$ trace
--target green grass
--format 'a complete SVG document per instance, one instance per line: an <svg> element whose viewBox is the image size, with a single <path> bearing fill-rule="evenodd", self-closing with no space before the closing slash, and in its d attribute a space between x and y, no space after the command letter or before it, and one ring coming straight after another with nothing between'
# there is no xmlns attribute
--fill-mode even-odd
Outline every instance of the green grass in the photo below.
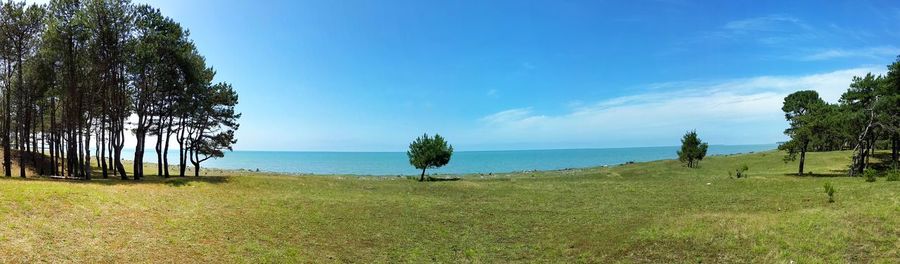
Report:
<svg viewBox="0 0 900 264"><path fill-rule="evenodd" d="M784 164L777 152L707 158L698 169L689 169L672 160L592 169L485 176L468 176L459 181L421 183L398 177L307 176L294 177L211 170L205 173L225 175L216 177L162 179L151 177L140 183L104 179L87 182L5 179L0 184L0 262L289 262L603 262L761 262L768 263L853 262L900 263L900 182L879 181L869 184L861 178L838 177L849 162L849 152L811 153L806 167L816 176L791 176L797 163ZM749 165L748 178L734 179L727 175L743 164ZM829 181L836 187L835 203L829 203L823 187Z"/></svg>

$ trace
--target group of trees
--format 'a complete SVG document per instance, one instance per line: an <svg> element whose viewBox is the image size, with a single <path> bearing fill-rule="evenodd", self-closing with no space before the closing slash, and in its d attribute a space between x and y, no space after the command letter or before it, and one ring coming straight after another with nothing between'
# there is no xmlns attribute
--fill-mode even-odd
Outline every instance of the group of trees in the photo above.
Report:
<svg viewBox="0 0 900 264"><path fill-rule="evenodd" d="M144 156L149 140L156 139L155 149L159 174L169 177L169 163L167 156L170 144L178 144L180 176L184 176L188 161L194 166L194 174L199 175L200 163L210 158L219 157L236 142L234 135L240 115L234 111L239 97L229 83L212 83L216 72L208 66L184 28L149 5L132 4L127 0L52 0L48 5L27 5L23 2L9 1L0 3L0 81L2 121L0 126L5 176L11 176L13 149L17 152L20 176L25 177L25 164L35 164L38 158L49 157L50 166L38 166L38 173L88 179L92 178L91 159L95 158L103 178L117 175L122 179L129 179L122 162L126 136L130 133L136 138L133 178L139 181L143 176Z"/></svg>
<svg viewBox="0 0 900 264"><path fill-rule="evenodd" d="M848 89L841 97L838 103L829 103L820 98L816 91L799 91L787 96L782 109L790 127L784 131L791 139L779 145L779 149L787 151L786 161L793 161L799 156L799 174L803 174L806 154L812 151L853 150L852 163L848 171L851 176L861 174L870 164L870 159L877 149L891 149L890 164L896 168L900 159L900 56L896 61L888 66L888 72L884 75L874 75L870 73L861 77L854 77Z"/></svg>

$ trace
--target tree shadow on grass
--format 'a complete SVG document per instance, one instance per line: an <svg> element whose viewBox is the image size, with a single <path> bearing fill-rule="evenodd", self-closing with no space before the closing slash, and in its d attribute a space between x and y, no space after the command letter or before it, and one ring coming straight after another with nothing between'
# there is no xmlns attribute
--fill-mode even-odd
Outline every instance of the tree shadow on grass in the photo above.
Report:
<svg viewBox="0 0 900 264"><path fill-rule="evenodd" d="M11 150L11 160L16 164L21 158L24 159L26 168L34 173L45 175L28 175L26 179L20 179L18 172L14 170L11 179L34 181L43 181L68 182L82 184L115 185L158 184L164 184L176 187L189 185L192 183L206 183L217 184L229 182L231 176L206 176L198 177L190 176L182 177L176 176L168 178L154 175L146 176L140 181L133 180L133 175L127 174L129 180L122 180L110 167L108 178L102 178L102 169L96 164L91 163L92 179L88 180L67 178L63 179L57 178L51 178L50 174L54 165L51 158L47 155L41 153L23 152L16 150ZM2 159L2 154L0 154L0 159Z"/></svg>
<svg viewBox="0 0 900 264"><path fill-rule="evenodd" d="M887 171L893 169L892 158L891 153L887 152L876 152L872 154L869 165L868 167L872 168L878 171Z"/></svg>
<svg viewBox="0 0 900 264"><path fill-rule="evenodd" d="M52 166L51 160L48 156L38 153L29 152L25 152L17 150L10 150L10 159L14 166L18 168L19 161L24 159L25 168L32 173L47 173L51 170ZM20 176L18 169L13 168L12 171L12 176ZM2 154L0 154L0 159L2 159Z"/></svg>
<svg viewBox="0 0 900 264"><path fill-rule="evenodd" d="M889 171L893 169L892 156L890 152L876 152L871 154L867 168L870 168L880 172ZM803 175L798 175L795 173L789 173L783 174L787 176L806 177L849 177L849 169L843 169L841 170L830 170L826 173L806 173Z"/></svg>
<svg viewBox="0 0 900 264"><path fill-rule="evenodd" d="M106 179L96 177L90 180L70 179L55 179L45 176L32 177L27 180L42 181L65 182L80 184L87 184L113 186L114 185L140 185L153 184L166 185L174 187L179 187L186 186L197 183L220 184L230 182L231 176L213 176L191 177L174 177L166 178L158 176L146 176L141 180L122 180L117 176L110 175L110 177ZM129 178L133 177L131 174Z"/></svg>
<svg viewBox="0 0 900 264"><path fill-rule="evenodd" d="M216 184L225 183L229 181L230 177L224 176L209 176L205 177L184 177L170 178L162 182L170 186L177 187L187 186L193 183L198 182Z"/></svg>
<svg viewBox="0 0 900 264"><path fill-rule="evenodd" d="M427 176L426 179L426 181L430 182L434 182L453 181L458 181L462 179L462 178L455 177L451 178L442 178Z"/></svg>
<svg viewBox="0 0 900 264"><path fill-rule="evenodd" d="M803 174L804 175L799 175L796 173L788 173L784 174L785 176L804 177L848 177L847 171L845 170L829 170L829 172L825 173L808 172Z"/></svg>

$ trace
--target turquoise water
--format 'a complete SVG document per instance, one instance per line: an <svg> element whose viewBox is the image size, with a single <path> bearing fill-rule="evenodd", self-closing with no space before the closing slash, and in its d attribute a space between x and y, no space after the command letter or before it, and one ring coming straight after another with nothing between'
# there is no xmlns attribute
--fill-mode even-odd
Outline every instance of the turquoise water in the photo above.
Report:
<svg viewBox="0 0 900 264"><path fill-rule="evenodd" d="M570 168L579 168L620 164L630 161L637 162L676 158L677 147L666 147L619 148L605 149L522 150L508 151L463 151L455 152L449 164L441 169L429 170L429 173L451 174L516 172L530 170L552 170ZM289 173L379 175L416 175L421 172L410 166L405 152L277 152L255 151L234 151L226 154L225 158L205 162L203 166L210 168L259 170L263 171ZM756 145L710 146L708 155L732 154L771 150L776 148L776 144ZM155 152L146 153L149 162L156 162ZM122 153L127 157L133 157L133 153ZM177 157L169 160L177 162Z"/></svg>

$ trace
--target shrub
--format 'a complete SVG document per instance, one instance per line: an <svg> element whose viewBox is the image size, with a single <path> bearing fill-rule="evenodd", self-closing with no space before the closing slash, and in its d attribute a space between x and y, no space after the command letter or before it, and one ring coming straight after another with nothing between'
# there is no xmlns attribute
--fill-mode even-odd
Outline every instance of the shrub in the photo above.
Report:
<svg viewBox="0 0 900 264"><path fill-rule="evenodd" d="M833 186L830 182L826 182L824 186L825 192L828 196L828 201L829 203L833 203L835 202L834 197L835 190Z"/></svg>
<svg viewBox="0 0 900 264"><path fill-rule="evenodd" d="M866 182L875 182L877 179L877 172L873 169L870 168L865 170L863 175L865 178Z"/></svg>
<svg viewBox="0 0 900 264"><path fill-rule="evenodd" d="M683 136L681 149L677 151L678 156L680 161L684 163L689 168L696 168L701 160L705 158L708 148L708 144L701 141L698 136L695 130L693 130L688 132Z"/></svg>
<svg viewBox="0 0 900 264"><path fill-rule="evenodd" d="M887 174L886 180L889 181L900 181L900 171L897 170L893 170Z"/></svg>
<svg viewBox="0 0 900 264"><path fill-rule="evenodd" d="M747 177L746 173L749 169L749 168L746 164L739 167L741 168L735 169L735 176L738 178L745 178Z"/></svg>

